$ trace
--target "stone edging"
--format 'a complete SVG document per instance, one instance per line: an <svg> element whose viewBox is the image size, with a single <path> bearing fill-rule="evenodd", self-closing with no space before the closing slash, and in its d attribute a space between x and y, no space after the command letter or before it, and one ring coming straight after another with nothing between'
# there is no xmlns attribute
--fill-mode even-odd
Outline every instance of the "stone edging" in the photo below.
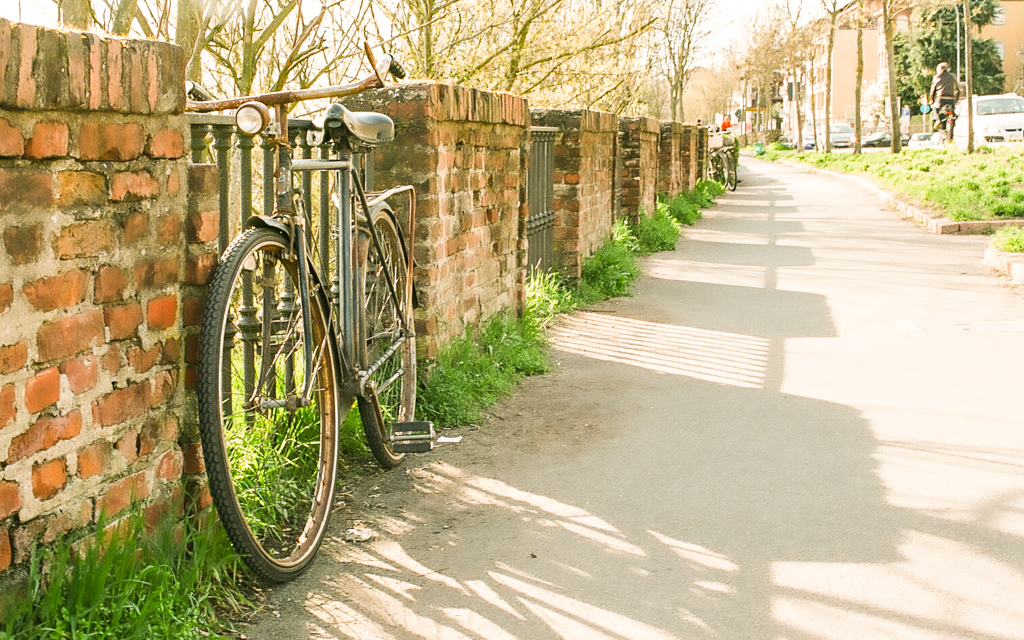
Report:
<svg viewBox="0 0 1024 640"><path fill-rule="evenodd" d="M1015 284L1024 284L1024 254L1020 253L1013 253L1001 252L991 248L987 248L985 252L984 262L986 266L1006 277Z"/></svg>
<svg viewBox="0 0 1024 640"><path fill-rule="evenodd" d="M853 182L873 193L887 205L898 211L903 219L912 219L926 228L929 232L941 235L972 235L990 233L1003 226L1024 226L1024 220L972 221L951 221L941 215L921 206L912 204L887 191L868 179L861 177L781 159L780 163L814 173Z"/></svg>

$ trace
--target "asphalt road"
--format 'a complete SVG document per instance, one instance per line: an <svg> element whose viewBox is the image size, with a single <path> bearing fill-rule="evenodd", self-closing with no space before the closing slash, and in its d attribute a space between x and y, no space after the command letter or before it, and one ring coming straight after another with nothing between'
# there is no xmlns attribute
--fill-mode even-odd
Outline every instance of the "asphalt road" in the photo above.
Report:
<svg viewBox="0 0 1024 640"><path fill-rule="evenodd" d="M982 271L983 238L933 236L881 209L874 198L852 184L744 158L740 185L681 238L677 250L649 257L635 294L565 318L552 333L553 373L528 380L514 397L500 404L486 424L460 431L465 439L353 489L334 519L335 534L309 575L272 593L270 610L244 631L249 639L282 640L305 638L529 640L814 640L1024 640L1024 299ZM340 541L356 518L379 533L366 544Z"/></svg>

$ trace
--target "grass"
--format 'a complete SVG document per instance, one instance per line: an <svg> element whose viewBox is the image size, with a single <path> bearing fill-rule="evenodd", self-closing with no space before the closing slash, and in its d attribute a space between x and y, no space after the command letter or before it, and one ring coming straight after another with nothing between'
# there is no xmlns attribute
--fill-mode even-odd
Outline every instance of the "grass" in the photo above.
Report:
<svg viewBox="0 0 1024 640"><path fill-rule="evenodd" d="M1005 252L1024 252L1024 227L1003 227L997 230L992 238L991 245L994 250Z"/></svg>
<svg viewBox="0 0 1024 640"><path fill-rule="evenodd" d="M631 294L632 284L641 272L636 258L656 252L674 249L683 225L692 225L701 217L700 210L709 206L722 189L715 183L703 182L693 191L671 199L661 199L653 216L642 215L634 225L621 220L612 228L612 238L582 264L580 282L570 283L557 274L532 273L527 281L525 311L521 319L504 315L491 320L475 333L470 332L444 347L434 361L420 364L417 403L417 419L432 420L440 429L482 422L484 410L499 399L512 393L522 376L543 373L548 369L543 347L545 327L559 314L606 299Z"/></svg>
<svg viewBox="0 0 1024 640"><path fill-rule="evenodd" d="M815 166L869 177L894 193L938 211L951 220L962 221L1024 218L1024 156L1015 146L996 149L983 147L973 156L951 147L943 149L906 150L897 156L889 153L849 154L797 154L793 152L780 153L776 157L803 162Z"/></svg>
<svg viewBox="0 0 1024 640"><path fill-rule="evenodd" d="M153 532L147 535L141 515L134 515L108 531L99 524L92 537L74 544L65 540L45 550L34 549L27 578L21 588L6 589L2 601L3 620L0 624L0 640L95 640L115 638L119 640L196 640L232 630L217 615L238 614L253 607L236 585L247 582L240 559L234 553L219 527L209 522L201 527L169 517L163 519Z"/></svg>

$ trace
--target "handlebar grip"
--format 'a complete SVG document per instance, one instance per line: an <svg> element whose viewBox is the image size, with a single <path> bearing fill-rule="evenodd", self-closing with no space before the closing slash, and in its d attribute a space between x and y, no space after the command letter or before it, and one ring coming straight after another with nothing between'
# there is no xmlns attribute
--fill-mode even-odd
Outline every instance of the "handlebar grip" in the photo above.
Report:
<svg viewBox="0 0 1024 640"><path fill-rule="evenodd" d="M211 101L215 99L211 93L194 81L186 81L186 95L191 99L198 102L201 101Z"/></svg>
<svg viewBox="0 0 1024 640"><path fill-rule="evenodd" d="M391 62L389 66L389 71L393 77L399 80L406 79L407 74L404 68L394 56L391 56Z"/></svg>

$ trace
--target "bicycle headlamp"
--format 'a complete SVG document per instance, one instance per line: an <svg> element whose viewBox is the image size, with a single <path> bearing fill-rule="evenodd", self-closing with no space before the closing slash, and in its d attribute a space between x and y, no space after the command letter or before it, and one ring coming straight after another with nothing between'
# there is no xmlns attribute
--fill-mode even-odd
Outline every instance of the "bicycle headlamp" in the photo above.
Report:
<svg viewBox="0 0 1024 640"><path fill-rule="evenodd" d="M263 131L271 123L271 118L269 109L265 104L255 101L250 101L238 107L235 113L235 122L239 129L244 133L251 136L256 135Z"/></svg>

